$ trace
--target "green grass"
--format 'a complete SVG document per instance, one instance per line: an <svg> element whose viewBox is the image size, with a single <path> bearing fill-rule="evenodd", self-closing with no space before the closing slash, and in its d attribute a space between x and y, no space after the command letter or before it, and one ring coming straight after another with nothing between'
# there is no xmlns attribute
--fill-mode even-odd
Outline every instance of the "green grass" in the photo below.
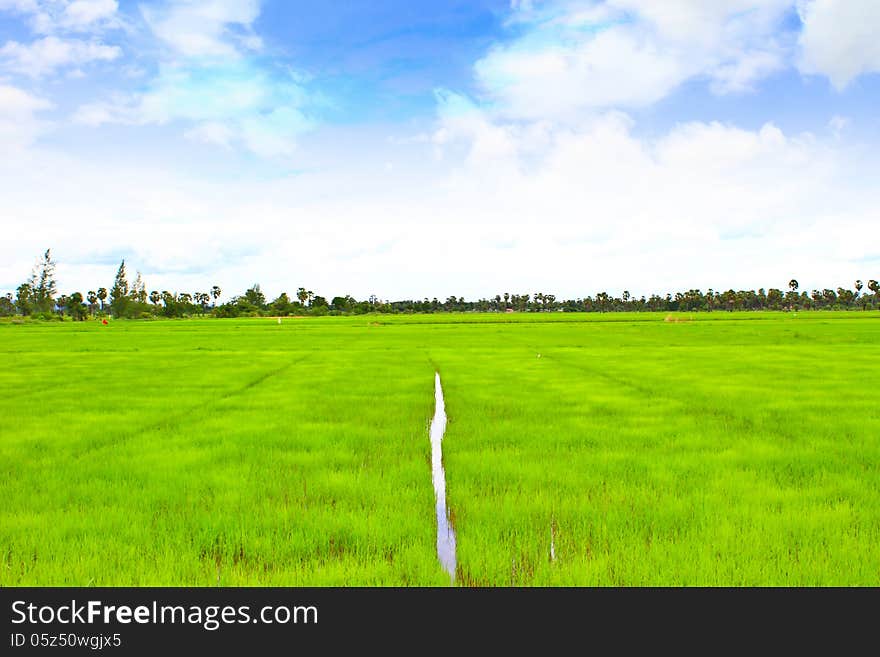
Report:
<svg viewBox="0 0 880 657"><path fill-rule="evenodd" d="M433 410L433 371L442 374L449 423L443 445L449 501L457 534L459 585L877 585L880 581L880 419L876 393L880 359L880 313L683 313L666 322L667 314L432 315L272 320L266 319L0 325L0 585L444 585L449 580L437 561L427 425Z"/></svg>

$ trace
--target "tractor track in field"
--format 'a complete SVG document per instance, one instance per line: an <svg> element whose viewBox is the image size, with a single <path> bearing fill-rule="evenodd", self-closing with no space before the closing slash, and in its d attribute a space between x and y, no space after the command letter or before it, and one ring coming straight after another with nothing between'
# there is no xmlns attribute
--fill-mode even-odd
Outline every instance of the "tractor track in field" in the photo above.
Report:
<svg viewBox="0 0 880 657"><path fill-rule="evenodd" d="M270 379L283 373L311 357L312 353L310 352L281 366L262 373L253 379L242 385L221 393L200 404L194 405L158 420L136 428L128 432L121 433L104 440L93 441L86 447L71 454L71 458L80 459L92 453L113 445L118 445L144 434L161 429L173 429L194 421L200 417L199 410L203 414L219 403L237 396L242 395L255 388Z"/></svg>

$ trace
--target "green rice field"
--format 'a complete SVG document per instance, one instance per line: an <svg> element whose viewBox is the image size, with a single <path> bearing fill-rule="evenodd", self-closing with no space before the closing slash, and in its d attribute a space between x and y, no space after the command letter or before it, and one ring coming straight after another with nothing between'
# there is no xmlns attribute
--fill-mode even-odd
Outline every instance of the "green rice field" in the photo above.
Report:
<svg viewBox="0 0 880 657"><path fill-rule="evenodd" d="M448 420L443 446L449 512L457 538L456 586L879 585L880 576L880 312L726 313L705 314L480 314L263 319L0 324L0 586L306 586L447 586L451 580L438 561L428 426L434 411L434 372L441 375Z"/></svg>

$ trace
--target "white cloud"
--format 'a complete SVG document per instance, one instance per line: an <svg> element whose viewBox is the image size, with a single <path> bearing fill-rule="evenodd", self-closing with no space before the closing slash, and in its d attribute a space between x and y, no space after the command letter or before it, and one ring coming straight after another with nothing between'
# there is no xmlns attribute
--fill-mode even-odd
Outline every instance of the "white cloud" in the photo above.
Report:
<svg viewBox="0 0 880 657"><path fill-rule="evenodd" d="M112 123L123 123L117 112L117 106L107 102L95 102L80 106L73 115L73 123L94 127Z"/></svg>
<svg viewBox="0 0 880 657"><path fill-rule="evenodd" d="M544 122L502 122L465 99L444 91L438 128L432 140L392 144L377 136L374 144L301 144L301 159L319 164L296 176L264 178L243 168L226 180L205 180L190 161L175 168L172 153L156 169L33 152L30 159L0 162L0 212L8 229L24 236L14 246L0 245L0 281L14 282L27 273L32 257L48 246L57 247L59 261L94 262L96 252L124 255L146 273L149 287L186 289L215 283L234 294L258 280L270 296L303 284L320 293L388 297L464 295L470 298L506 291L531 292L541 289L564 297L627 289L636 294L687 288L782 286L794 275L805 288L842 285L869 276L860 262L880 240L875 208L880 206L880 192L869 178L878 165L876 154L852 149L844 139L788 134L770 123L755 131L719 123L686 123L653 138L640 137L632 119L621 113L601 113L575 127ZM84 265L67 267L61 280L64 290L96 285L96 278L112 280L114 262L101 273ZM203 122L197 126L221 141L228 133ZM27 228L37 220L46 228L37 235ZM439 162L430 157L434 148L444 156Z"/></svg>
<svg viewBox="0 0 880 657"><path fill-rule="evenodd" d="M191 141L225 147L240 146L263 158L288 158L295 152L298 137L315 126L306 109L317 100L305 92L306 77L295 72L263 66L245 54L262 47L261 39L252 31L252 24L260 14L259 0L168 0L158 6L140 5L140 11L153 33L167 48L162 56L157 73L141 93L114 96L82 105L75 114L74 122L94 126L110 123L138 126L168 124L174 122L190 123L183 136Z"/></svg>
<svg viewBox="0 0 880 657"><path fill-rule="evenodd" d="M658 101L689 79L706 78L718 94L750 90L756 81L783 67L788 46L776 33L791 0L671 0L660 2L645 0L609 0L602 4L575 1L546 3L540 6L518 4L514 20L522 23L523 36L495 47L474 67L481 89L503 115L522 118L569 118L595 108L644 106Z"/></svg>
<svg viewBox="0 0 880 657"><path fill-rule="evenodd" d="M817 285L863 274L854 260L867 254L868 244L880 237L872 208L880 201L880 194L863 173L876 167L864 161L876 157L808 134L789 136L770 123L755 131L718 123L687 123L651 140L634 136L632 120L618 112L599 115L575 127L499 122L492 115L458 99L443 98L436 144L447 150L464 149L461 168L443 188L446 215L493 226L487 233L505 236L514 246L503 257L509 268L519 267L546 287L564 288L574 295L570 281L576 281L582 293L617 284L645 292L685 286L754 286L780 284L788 270ZM828 243L827 236L842 228L860 236L856 242ZM487 270L504 267L496 260ZM486 259L502 257L487 251Z"/></svg>
<svg viewBox="0 0 880 657"><path fill-rule="evenodd" d="M220 146L227 149L231 148L231 144L235 137L235 131L227 125L218 121L208 121L198 124L193 128L184 133L184 137L192 141Z"/></svg>
<svg viewBox="0 0 880 657"><path fill-rule="evenodd" d="M75 30L87 28L96 24L114 17L118 9L118 0L74 0L65 7L60 20L62 26Z"/></svg>
<svg viewBox="0 0 880 657"><path fill-rule="evenodd" d="M717 94L736 93L754 90L754 84L768 76L783 69L785 64L779 52L761 51L744 52L739 58L721 64L710 71L712 79L711 88Z"/></svg>
<svg viewBox="0 0 880 657"><path fill-rule="evenodd" d="M121 23L118 16L118 0L0 0L0 11L7 11L27 16L33 31L43 34L50 34L62 32L85 32L120 27Z"/></svg>
<svg viewBox="0 0 880 657"><path fill-rule="evenodd" d="M48 36L28 44L9 41L0 50L0 61L6 70L34 77L40 77L54 73L57 69L68 66L78 66L97 61L113 61L123 53L119 47L106 45L98 42L91 42L75 39L63 39L53 36Z"/></svg>
<svg viewBox="0 0 880 657"><path fill-rule="evenodd" d="M262 44L259 38L253 32L251 26L260 13L260 0L169 0L159 8L141 5L141 13L155 35L175 52L186 57L226 57L238 55L241 50L258 50Z"/></svg>
<svg viewBox="0 0 880 657"><path fill-rule="evenodd" d="M805 0L799 7L803 27L799 42L801 50L800 70L805 73L826 75L838 90L842 90L857 76L867 73L880 73L880 4L875 0Z"/></svg>
<svg viewBox="0 0 880 657"><path fill-rule="evenodd" d="M110 123L129 125L162 125L177 121L194 123L185 135L191 140L227 146L238 143L257 155L270 158L290 156L295 149L297 137L315 127L306 110L312 100L293 75L278 76L242 60L235 60L227 64L163 65L147 91L140 94L86 104L79 108L74 117L74 122L94 126Z"/></svg>
<svg viewBox="0 0 880 657"><path fill-rule="evenodd" d="M35 116L40 112L53 108L49 101L12 86L0 84L0 147L7 152L20 148L29 144L48 127L48 123Z"/></svg>
<svg viewBox="0 0 880 657"><path fill-rule="evenodd" d="M572 46L547 46L538 50L496 49L476 65L477 78L490 96L503 104L503 111L523 118L560 117L594 107L646 105L662 98L685 77L676 58L660 52L654 44L623 31L611 30Z"/></svg>

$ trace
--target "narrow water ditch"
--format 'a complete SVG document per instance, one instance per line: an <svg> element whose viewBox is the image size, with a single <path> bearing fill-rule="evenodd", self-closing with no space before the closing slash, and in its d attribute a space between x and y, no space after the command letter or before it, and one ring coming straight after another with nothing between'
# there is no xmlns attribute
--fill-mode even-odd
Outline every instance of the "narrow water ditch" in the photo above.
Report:
<svg viewBox="0 0 880 657"><path fill-rule="evenodd" d="M430 427L430 438L432 457L432 480L435 494L436 506L437 533L436 546L439 561L454 583L456 567L456 538L447 507L445 470L443 465L442 452L442 441L445 433L447 422L443 392L439 373L435 373L435 411Z"/></svg>

